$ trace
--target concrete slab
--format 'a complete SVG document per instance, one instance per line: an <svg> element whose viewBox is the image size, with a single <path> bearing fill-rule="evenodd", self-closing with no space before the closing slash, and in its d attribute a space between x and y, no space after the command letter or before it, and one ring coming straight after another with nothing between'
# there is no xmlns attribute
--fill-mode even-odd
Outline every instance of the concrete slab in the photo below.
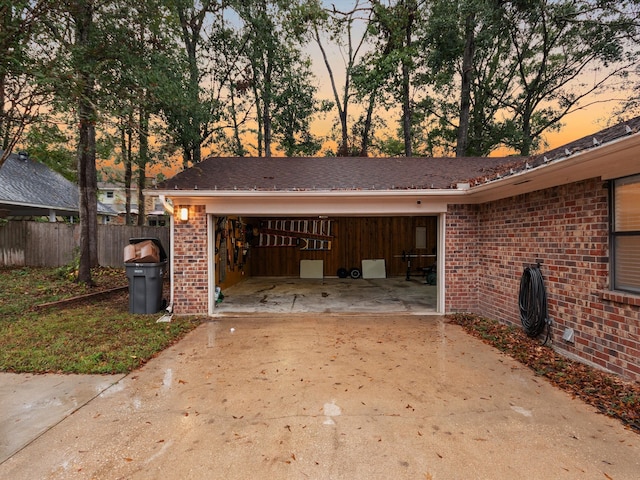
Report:
<svg viewBox="0 0 640 480"><path fill-rule="evenodd" d="M517 363L437 316L381 315L290 314L225 317L203 324L175 345L80 408L0 465L0 478L23 479L150 479L254 478L373 479L405 478L428 479L598 478L635 479L640 471L640 436L557 389Z"/></svg>
<svg viewBox="0 0 640 480"><path fill-rule="evenodd" d="M4 461L31 441L58 423L121 379L125 375L58 375L54 374L40 375L0 373L0 404L2 408L0 415L0 462Z"/></svg>
<svg viewBox="0 0 640 480"><path fill-rule="evenodd" d="M336 278L306 279L277 277L252 277L223 291L224 299L215 309L215 315L246 313L384 313L399 313L432 314L436 312L437 302L437 286L426 285L422 277L414 277L408 281L403 277L368 279L342 279Z"/></svg>

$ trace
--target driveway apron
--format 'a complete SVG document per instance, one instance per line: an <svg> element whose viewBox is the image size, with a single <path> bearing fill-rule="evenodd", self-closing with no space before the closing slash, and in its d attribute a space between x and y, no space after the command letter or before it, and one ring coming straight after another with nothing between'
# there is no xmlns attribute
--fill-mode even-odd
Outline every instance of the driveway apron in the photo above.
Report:
<svg viewBox="0 0 640 480"><path fill-rule="evenodd" d="M0 373L0 464L35 438L43 433L124 377L124 375L74 375L52 374L41 375Z"/></svg>
<svg viewBox="0 0 640 480"><path fill-rule="evenodd" d="M594 409L560 391L526 368L437 316L304 314L280 316L249 315L222 317L205 323L141 368L117 382L0 465L0 478L23 479L250 479L577 479L638 479L640 468L640 437L616 421L596 413Z"/></svg>

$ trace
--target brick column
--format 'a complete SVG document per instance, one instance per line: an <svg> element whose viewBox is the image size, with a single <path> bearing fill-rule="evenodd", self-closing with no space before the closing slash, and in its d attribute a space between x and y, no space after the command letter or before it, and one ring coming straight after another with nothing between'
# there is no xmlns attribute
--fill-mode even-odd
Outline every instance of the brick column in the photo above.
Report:
<svg viewBox="0 0 640 480"><path fill-rule="evenodd" d="M477 207L473 205L450 205L446 215L445 250L445 283L446 287L445 302L445 309L446 313L457 312L475 312L478 305L478 266L480 257L478 247L478 220Z"/></svg>
<svg viewBox="0 0 640 480"><path fill-rule="evenodd" d="M176 205L174 223L173 273L174 313L179 314L197 315L208 314L208 266L207 218L205 206L188 206L189 212L189 218L186 222L179 220L179 211L184 206Z"/></svg>

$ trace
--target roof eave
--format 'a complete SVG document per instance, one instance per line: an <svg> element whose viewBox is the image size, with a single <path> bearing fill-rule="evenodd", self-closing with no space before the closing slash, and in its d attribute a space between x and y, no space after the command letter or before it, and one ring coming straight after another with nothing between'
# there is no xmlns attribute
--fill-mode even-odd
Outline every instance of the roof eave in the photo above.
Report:
<svg viewBox="0 0 640 480"><path fill-rule="evenodd" d="M313 216L317 215L348 216L426 215L445 212L448 204L462 203L462 198L468 190L456 189L410 189L412 190L324 191L201 191L176 191L158 192L163 199L165 194L171 201L172 205L182 206L189 205L206 205L206 212L220 215L267 216L272 215L289 216Z"/></svg>
<svg viewBox="0 0 640 480"><path fill-rule="evenodd" d="M25 202L19 202L1 199L0 200L0 205L9 205L17 207L38 209L51 210L59 212L78 212L77 208L73 209L73 208L57 206L53 206L42 204L37 204Z"/></svg>
<svg viewBox="0 0 640 480"><path fill-rule="evenodd" d="M407 197L424 196L447 197L455 197L464 196L469 189L465 186L454 189L417 189L367 190L152 190L158 195L187 202L198 203L199 200L208 199L213 197L234 198L244 198L248 197L257 198L287 198L314 197L323 198L327 196L349 198L357 197L364 198Z"/></svg>
<svg viewBox="0 0 640 480"><path fill-rule="evenodd" d="M477 204L506 198L592 178L600 178L605 180L627 176L640 173L640 164L638 160L638 148L640 148L640 133L636 133L590 149L574 153L561 158L478 185L472 186L468 191L467 202Z"/></svg>
<svg viewBox="0 0 640 480"><path fill-rule="evenodd" d="M632 133L626 136L592 148L574 153L522 170L508 173L480 184L458 184L458 188L442 189L431 189L343 190L258 190L206 190L192 189L188 190L172 189L162 190L154 189L146 192L176 200L184 204L204 204L212 198L229 199L291 199L304 198L308 199L329 197L358 199L413 198L422 197L452 204L478 204L506 198L592 178L612 179L640 173L640 166L637 153L640 146L640 133Z"/></svg>

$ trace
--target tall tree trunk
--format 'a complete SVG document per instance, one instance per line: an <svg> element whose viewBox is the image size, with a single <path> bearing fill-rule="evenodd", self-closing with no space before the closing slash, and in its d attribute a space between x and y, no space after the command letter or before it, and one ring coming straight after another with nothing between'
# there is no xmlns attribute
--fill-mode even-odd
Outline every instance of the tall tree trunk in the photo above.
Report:
<svg viewBox="0 0 640 480"><path fill-rule="evenodd" d="M532 144L531 123L532 114L532 110L528 105L525 106L522 120L522 138L520 152L519 152L521 156L529 156L530 154Z"/></svg>
<svg viewBox="0 0 640 480"><path fill-rule="evenodd" d="M327 69L334 99L338 112L341 129L341 144L338 146L337 157L349 156L349 146L347 118L349 87L349 72L345 75L344 96L342 102L339 96L333 71L319 33L317 26L314 25L314 38L321 52L324 63ZM349 47L351 50L351 45L349 42ZM351 59L351 55L348 57Z"/></svg>
<svg viewBox="0 0 640 480"><path fill-rule="evenodd" d="M413 121L410 95L411 81L410 75L411 73L411 61L408 54L404 54L402 62L402 87L403 119L402 117L405 154L408 158L413 155L412 146L412 127ZM415 1L409 0L405 5L407 15L404 33L404 48L406 52L411 52L413 27L417 5Z"/></svg>
<svg viewBox="0 0 640 480"><path fill-rule="evenodd" d="M193 162L192 151L189 144L188 143L183 141L182 143L183 161L183 169L185 170L189 168L189 167Z"/></svg>
<svg viewBox="0 0 640 480"><path fill-rule="evenodd" d="M345 81L342 107L338 102L339 98L336 94L336 105L338 106L338 110L341 127L341 144L338 152L338 156L351 156L351 149L349 144L348 125L348 116L349 98L350 80L347 74ZM333 77L332 82L333 84Z"/></svg>
<svg viewBox="0 0 640 480"><path fill-rule="evenodd" d="M375 102L377 91L377 87L370 95L368 104L367 113L362 131L361 144L359 155L363 157L368 157L368 151L370 140L370 134L372 126L372 122L373 114L375 106Z"/></svg>
<svg viewBox="0 0 640 480"><path fill-rule="evenodd" d="M6 75L0 71L0 147L3 151L7 151L8 141L8 136L5 132L5 127L7 127L5 117L5 81ZM5 162L0 161L0 167Z"/></svg>
<svg viewBox="0 0 640 480"><path fill-rule="evenodd" d="M6 75L6 73L3 68L0 71L0 149L4 150L0 158L0 168L8 155L7 150L9 141L8 134L8 123L5 118ZM11 9L4 7L0 9L0 24L2 29L6 32L13 21L11 14Z"/></svg>
<svg viewBox="0 0 640 480"><path fill-rule="evenodd" d="M230 89L230 100L231 118L233 126L233 148L232 150L236 156L240 157L244 157L245 153L240 134L240 125L238 121L236 106L236 100L235 93L236 91L233 85L231 85L229 91Z"/></svg>
<svg viewBox="0 0 640 480"><path fill-rule="evenodd" d="M95 121L95 110L87 101L81 101L79 105L80 128L79 135L78 161L79 199L81 234L80 242L81 254L79 281L83 283L92 283L90 269L98 265L97 250L97 186Z"/></svg>
<svg viewBox="0 0 640 480"><path fill-rule="evenodd" d="M176 7L182 31L182 39L185 45L189 67L188 92L190 107L197 110L192 112L186 127L189 131L182 143L183 151L183 165L186 169L190 163L195 164L201 162L201 146L206 136L206 122L201 118L200 109L200 73L197 58L197 48L206 13L210 11L212 4L212 0L204 0L200 2L193 2L191 8L193 9L189 15L188 3ZM200 10L195 9L198 3Z"/></svg>
<svg viewBox="0 0 640 480"><path fill-rule="evenodd" d="M465 18L465 46L463 55L461 88L461 94L459 118L459 125L457 137L456 152L456 157L465 157L467 154L469 137L471 98L471 86L473 78L472 74L475 45L474 31L475 15L471 13Z"/></svg>
<svg viewBox="0 0 640 480"><path fill-rule="evenodd" d="M412 115L410 101L410 80L409 67L404 61L402 67L402 73L403 81L402 79L403 113L402 121L405 155L410 158L413 155L412 148Z"/></svg>
<svg viewBox="0 0 640 480"><path fill-rule="evenodd" d="M198 164L201 160L201 151L200 149L202 140L201 133L201 127L198 113L195 112L190 119L190 127L191 131L189 137L189 156L192 164ZM199 90L200 92L199 81L199 71L196 57L195 42L193 46L193 51L189 50L189 55L190 71L189 82L190 104L199 109L200 105Z"/></svg>
<svg viewBox="0 0 640 480"><path fill-rule="evenodd" d="M128 124L122 128L121 146L123 158L123 164L125 167L124 181L125 197L125 225L132 225L131 206L131 194L132 172L132 134L131 125L132 119L130 114L128 120Z"/></svg>
<svg viewBox="0 0 640 480"><path fill-rule="evenodd" d="M255 100L256 115L257 131L257 156L262 158L263 154L263 119L262 104L260 98L259 90L257 86L254 81L253 92Z"/></svg>
<svg viewBox="0 0 640 480"><path fill-rule="evenodd" d="M264 87L263 112L264 145L266 158L272 157L271 145L272 139L271 98L272 96L272 86L271 81L273 65L273 55L269 52L267 59L268 63L266 67L264 79L265 84Z"/></svg>
<svg viewBox="0 0 640 480"><path fill-rule="evenodd" d="M146 186L146 168L149 158L149 145L148 136L149 114L145 107L141 104L139 115L139 151L138 174L138 218L137 223L139 227L145 225L146 217L146 207L143 192Z"/></svg>
<svg viewBox="0 0 640 480"><path fill-rule="evenodd" d="M78 102L79 132L78 157L79 207L80 221L80 259L78 281L92 286L91 268L98 265L97 244L97 188L95 123L96 119L95 102L95 82L92 70L92 62L90 50L94 13L93 4L90 0L75 2L73 11L75 26L75 46L80 52L80 63L77 67L79 71L80 95Z"/></svg>

